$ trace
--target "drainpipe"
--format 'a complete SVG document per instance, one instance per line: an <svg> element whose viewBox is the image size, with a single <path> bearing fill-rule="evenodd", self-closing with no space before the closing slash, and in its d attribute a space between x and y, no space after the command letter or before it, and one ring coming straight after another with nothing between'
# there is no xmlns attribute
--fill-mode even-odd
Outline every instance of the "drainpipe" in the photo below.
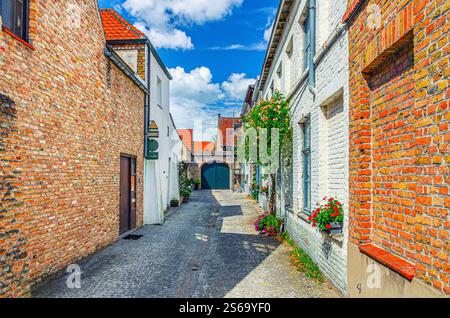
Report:
<svg viewBox="0 0 450 318"><path fill-rule="evenodd" d="M310 43L309 66L308 88L314 97L316 93L315 86L315 70L314 61L315 55L316 33L316 0L309 0L309 14L310 36Z"/></svg>
<svg viewBox="0 0 450 318"><path fill-rule="evenodd" d="M151 56L150 58L151 51L147 42L147 50L146 55L147 59L146 80L147 80L148 92L144 97L145 101L144 102L144 119L145 117L144 124L144 158L147 154L148 150L148 134L149 122L150 104L150 70Z"/></svg>

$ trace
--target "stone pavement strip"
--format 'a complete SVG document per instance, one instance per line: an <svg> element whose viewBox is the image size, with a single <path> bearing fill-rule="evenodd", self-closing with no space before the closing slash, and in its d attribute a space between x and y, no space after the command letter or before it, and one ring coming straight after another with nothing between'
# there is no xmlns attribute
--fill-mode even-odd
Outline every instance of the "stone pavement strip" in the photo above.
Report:
<svg viewBox="0 0 450 318"><path fill-rule="evenodd" d="M290 247L276 242L273 238L261 237L254 231L253 223L257 216L257 208L254 202L242 194L233 193L229 191L195 191L189 203L178 208L169 215L164 225L158 226L147 226L134 232L144 236L136 241L121 240L78 263L81 269L81 288L69 289L67 285L68 274L63 273L36 286L32 291L33 297L112 297L116 298L139 297L228 297L256 298L277 297L340 297L327 282L320 284L306 277L292 266L289 257Z"/></svg>

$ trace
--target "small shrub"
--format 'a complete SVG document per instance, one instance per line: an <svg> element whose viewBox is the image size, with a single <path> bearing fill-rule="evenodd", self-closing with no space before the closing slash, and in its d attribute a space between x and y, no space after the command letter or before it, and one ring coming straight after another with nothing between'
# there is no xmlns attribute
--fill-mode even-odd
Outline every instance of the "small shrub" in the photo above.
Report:
<svg viewBox="0 0 450 318"><path fill-rule="evenodd" d="M201 180L198 178L194 178L196 179L192 179L192 184L196 186L199 186L201 184Z"/></svg>
<svg viewBox="0 0 450 318"><path fill-rule="evenodd" d="M173 207L177 207L181 204L178 203L180 203L178 199L172 199L170 202L170 206Z"/></svg>
<svg viewBox="0 0 450 318"><path fill-rule="evenodd" d="M283 223L280 219L273 215L269 213L265 213L261 215L260 215L256 221L255 222L255 229L261 233L264 233L269 235L270 236L276 236L280 231L281 227Z"/></svg>
<svg viewBox="0 0 450 318"><path fill-rule="evenodd" d="M189 198L191 194L191 191L187 189L181 189L180 192L180 196L185 198Z"/></svg>

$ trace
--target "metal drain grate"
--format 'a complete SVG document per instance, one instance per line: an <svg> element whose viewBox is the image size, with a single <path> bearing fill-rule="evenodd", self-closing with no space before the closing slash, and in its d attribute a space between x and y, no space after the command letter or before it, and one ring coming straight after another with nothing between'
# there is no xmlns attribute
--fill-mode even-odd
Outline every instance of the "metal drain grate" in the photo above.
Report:
<svg viewBox="0 0 450 318"><path fill-rule="evenodd" d="M144 236L142 235L137 235L131 234L126 236L122 239L127 240L138 240Z"/></svg>

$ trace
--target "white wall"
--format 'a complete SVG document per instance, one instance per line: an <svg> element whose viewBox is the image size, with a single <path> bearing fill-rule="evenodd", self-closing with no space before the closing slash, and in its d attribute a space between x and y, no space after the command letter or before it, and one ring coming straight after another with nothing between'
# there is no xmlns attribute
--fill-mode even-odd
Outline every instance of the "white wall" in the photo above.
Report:
<svg viewBox="0 0 450 318"><path fill-rule="evenodd" d="M179 199L178 180L178 164L182 156L182 152L181 141L171 119L170 112L170 102L169 98L170 80L162 68L158 63L156 58L151 53L150 70L150 119L157 123L159 130L159 147L158 151L159 155L159 160L146 160L145 169L144 202L144 220L145 224L162 224L164 221L164 213L170 204L171 199ZM161 89L159 89L158 81L161 83Z"/></svg>
<svg viewBox="0 0 450 318"><path fill-rule="evenodd" d="M270 96L270 86L273 80L275 87L291 98L290 103L294 135L293 146L293 213L288 213L286 222L288 231L292 237L318 264L324 274L345 294L347 289L346 266L347 262L348 186L348 129L349 125L348 58L348 37L345 31L316 67L316 93L315 98L306 86L307 71L303 69L303 48L304 36L301 21L304 21L308 0L296 0L294 4L281 40L263 92L263 96ZM345 217L343 238L331 240L310 225L303 211L303 188L302 131L300 123L307 115L311 120L311 145L312 149L311 162L311 196L312 208L325 196L334 196L344 203ZM316 57L337 27L347 7L347 0L317 0L317 26ZM292 54L290 59L285 49L290 47L292 38ZM277 73L281 62L283 66L283 73L280 79Z"/></svg>

